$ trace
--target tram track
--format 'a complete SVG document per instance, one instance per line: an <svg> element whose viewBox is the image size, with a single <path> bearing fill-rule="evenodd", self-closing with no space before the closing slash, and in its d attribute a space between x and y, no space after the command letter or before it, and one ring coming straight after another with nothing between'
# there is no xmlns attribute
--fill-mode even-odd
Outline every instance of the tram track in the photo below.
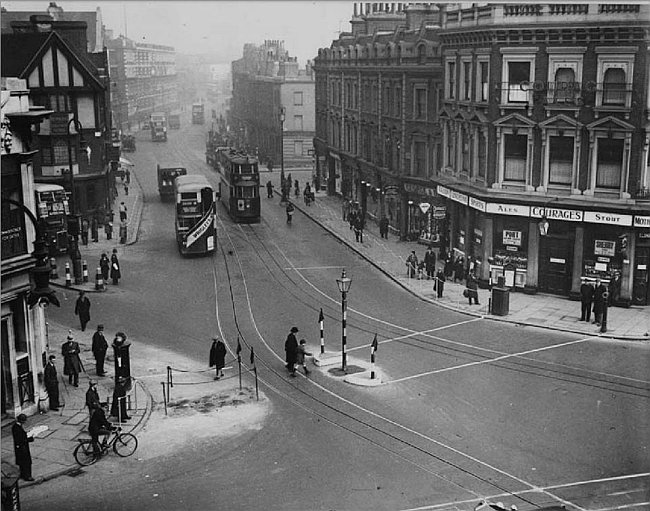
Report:
<svg viewBox="0 0 650 511"><path fill-rule="evenodd" d="M256 325L254 326L265 349L270 352L275 360L270 362L259 354L259 343L245 335L238 307L245 308L253 323L255 322L247 289L243 294L232 288L239 283L246 287L245 272L239 259L237 249L232 238L228 236L229 248L225 249L223 237L220 246L225 266L230 305L238 334L238 340L248 349L258 347L258 353L254 361L264 369L258 372L259 379L266 388L321 419L399 458L474 497L478 500L495 492L509 494L521 502L535 507L535 503L519 493L530 491L534 485L458 450L428 435L411 429L407 426L350 401L312 380L309 387L288 381L284 372L278 370L280 358L263 338ZM237 296L246 296L246 303L242 306L237 304ZM569 504L559 497L549 494L548 498L554 501ZM235 265L228 260L234 256Z"/></svg>

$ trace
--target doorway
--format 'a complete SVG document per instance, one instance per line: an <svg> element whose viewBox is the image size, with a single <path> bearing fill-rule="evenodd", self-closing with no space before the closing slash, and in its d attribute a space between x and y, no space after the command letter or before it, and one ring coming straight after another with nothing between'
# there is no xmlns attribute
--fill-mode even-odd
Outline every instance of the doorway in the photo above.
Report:
<svg viewBox="0 0 650 511"><path fill-rule="evenodd" d="M637 247L635 258L635 265L633 282L632 301L633 305L648 305L650 302L649 285L650 269L650 247Z"/></svg>
<svg viewBox="0 0 650 511"><path fill-rule="evenodd" d="M559 295L567 296L571 290L572 278L573 252L573 239L561 237L546 236L541 238L539 257L539 272L538 279L540 292Z"/></svg>

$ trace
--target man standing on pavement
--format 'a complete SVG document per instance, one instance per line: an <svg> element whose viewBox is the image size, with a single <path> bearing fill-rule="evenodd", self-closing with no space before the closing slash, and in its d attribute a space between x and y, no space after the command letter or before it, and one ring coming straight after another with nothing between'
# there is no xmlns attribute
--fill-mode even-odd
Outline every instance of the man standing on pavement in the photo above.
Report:
<svg viewBox="0 0 650 511"><path fill-rule="evenodd" d="M111 266L110 275L112 279L114 285L118 285L119 281L121 277L121 270L119 260L117 254L117 249L113 249L113 252L111 258Z"/></svg>
<svg viewBox="0 0 650 511"><path fill-rule="evenodd" d="M120 221L126 221L127 219L127 208L124 202L122 201L119 206L119 213Z"/></svg>
<svg viewBox="0 0 650 511"><path fill-rule="evenodd" d="M589 322L591 315L591 307L593 299L594 294L594 290L593 286L589 283L585 277L582 277L582 283L580 288L581 300L581 316L580 321L584 321Z"/></svg>
<svg viewBox="0 0 650 511"><path fill-rule="evenodd" d="M90 310L91 304L89 300L85 295L85 291L81 290L75 305L75 315L79 316L81 327L81 332L85 331L86 326L90 319Z"/></svg>
<svg viewBox="0 0 650 511"><path fill-rule="evenodd" d="M300 330L297 327L293 326L290 331L285 342L286 368L290 371L290 375L295 377L295 366L297 358L298 344L295 334Z"/></svg>
<svg viewBox="0 0 650 511"><path fill-rule="evenodd" d="M82 369L81 361L79 356L80 350L78 343L74 341L73 337L70 333L62 347L62 354L64 358L64 374L69 376L69 383L78 388L78 380L79 374Z"/></svg>
<svg viewBox="0 0 650 511"><path fill-rule="evenodd" d="M96 363L96 372L97 376L105 376L104 366L105 356L108 348L108 344L104 336L104 324L99 324L96 331L93 336L92 341L92 350Z"/></svg>
<svg viewBox="0 0 650 511"><path fill-rule="evenodd" d="M427 275L427 279L431 279L434 277L436 258L435 254L433 251L431 246L429 246L425 254L424 258L425 270Z"/></svg>
<svg viewBox="0 0 650 511"><path fill-rule="evenodd" d="M607 290L606 286L601 282L600 278L597 278L595 287L594 291L593 302L594 322L597 326L601 326L603 316L605 307L605 299L604 294Z"/></svg>
<svg viewBox="0 0 650 511"><path fill-rule="evenodd" d="M44 369L44 382L49 398L50 411L58 411L60 405L59 402L58 374L54 363L56 358L55 355L49 355L47 364Z"/></svg>
<svg viewBox="0 0 650 511"><path fill-rule="evenodd" d="M32 460L30 451L29 442L33 442L34 438L28 436L23 427L27 419L26 414L19 414L16 420L12 427L12 433L14 444L15 460L20 469L20 477L26 481L34 481L32 474Z"/></svg>

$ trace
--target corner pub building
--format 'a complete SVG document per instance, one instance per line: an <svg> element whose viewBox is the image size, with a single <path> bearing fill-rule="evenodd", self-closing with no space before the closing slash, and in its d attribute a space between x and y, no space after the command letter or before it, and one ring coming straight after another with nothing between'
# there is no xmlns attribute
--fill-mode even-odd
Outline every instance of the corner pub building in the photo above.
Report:
<svg viewBox="0 0 650 511"><path fill-rule="evenodd" d="M367 184L378 194L379 212L387 198L382 183L390 182L399 191L397 224L401 238L444 247L454 257L475 258L477 275L484 286L502 277L516 290L578 297L581 277L611 283L612 305L649 305L650 225L650 5L592 4L475 4L470 8L421 4L368 4L353 16L353 34L345 33L320 53L315 65L317 86L340 89L316 95L331 104L317 106L320 130L330 129L341 135L317 132L314 146L333 178ZM366 112L347 112L346 90L358 90L363 97L366 81L390 97L400 96L402 121L385 122L379 94L376 119L369 124ZM395 145L389 167L379 156L371 167L372 155L351 155L346 133L363 137L369 125L379 141ZM422 67L429 67L440 79L422 80ZM356 76L364 78L354 87L342 87ZM402 80L393 80L389 72L402 71ZM382 123L393 127L389 137L383 134ZM351 186L351 200L358 200L354 193L365 188ZM415 126L423 111L427 120ZM360 160L346 167L338 162ZM387 35L391 20L395 20L391 34ZM367 122L353 125L365 115ZM426 93L417 91L427 82Z"/></svg>

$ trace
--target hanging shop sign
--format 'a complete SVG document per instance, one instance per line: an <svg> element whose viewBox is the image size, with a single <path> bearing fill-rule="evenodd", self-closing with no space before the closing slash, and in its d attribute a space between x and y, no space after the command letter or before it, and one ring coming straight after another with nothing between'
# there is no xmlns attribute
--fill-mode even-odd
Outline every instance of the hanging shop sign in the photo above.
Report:
<svg viewBox="0 0 650 511"><path fill-rule="evenodd" d="M555 208L550 208L542 206L534 206L530 208L530 216L540 218L546 216L547 219L552 220L570 221L579 222L584 220L584 212L575 210L571 210Z"/></svg>
<svg viewBox="0 0 650 511"><path fill-rule="evenodd" d="M599 256L615 257L615 241L603 240L595 240L594 249L594 255Z"/></svg>
<svg viewBox="0 0 650 511"><path fill-rule="evenodd" d="M503 230L503 244L506 245L517 246L521 246L522 239L522 235L521 231L511 230Z"/></svg>
<svg viewBox="0 0 650 511"><path fill-rule="evenodd" d="M385 186L384 187L384 191L385 195L394 196L398 195L399 193L399 187L396 185L387 185Z"/></svg>
<svg viewBox="0 0 650 511"><path fill-rule="evenodd" d="M431 207L431 204L429 203L423 202L419 204L419 207L422 213L425 214L428 212Z"/></svg>
<svg viewBox="0 0 650 511"><path fill-rule="evenodd" d="M635 215L634 220L634 227L646 228L650 228L650 216L643 216Z"/></svg>
<svg viewBox="0 0 650 511"><path fill-rule="evenodd" d="M584 218L585 222L616 225L631 226L633 218L632 215L627 215L623 214L599 212L585 211L584 214Z"/></svg>
<svg viewBox="0 0 650 511"><path fill-rule="evenodd" d="M433 209L432 215L434 219L444 219L446 215L446 207L444 206L434 206Z"/></svg>
<svg viewBox="0 0 650 511"><path fill-rule="evenodd" d="M484 212L486 211L486 202L483 201L470 196L469 199L469 206L473 208L474 209Z"/></svg>

